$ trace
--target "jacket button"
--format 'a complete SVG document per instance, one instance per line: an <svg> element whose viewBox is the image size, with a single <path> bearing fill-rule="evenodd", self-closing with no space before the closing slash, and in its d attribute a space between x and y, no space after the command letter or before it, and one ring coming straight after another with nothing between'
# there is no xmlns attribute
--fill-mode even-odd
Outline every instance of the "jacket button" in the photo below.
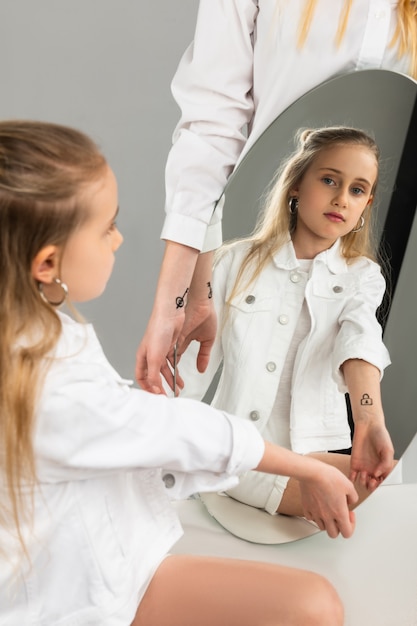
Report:
<svg viewBox="0 0 417 626"><path fill-rule="evenodd" d="M336 293L340 293L343 292L343 287L338 285L336 285L333 287L333 291Z"/></svg>
<svg viewBox="0 0 417 626"><path fill-rule="evenodd" d="M278 319L279 323L283 325L289 324L288 323L289 319L288 315L284 314L281 314Z"/></svg>
<svg viewBox="0 0 417 626"><path fill-rule="evenodd" d="M255 296L253 295L248 295L245 300L247 304L252 304L255 300Z"/></svg>
<svg viewBox="0 0 417 626"><path fill-rule="evenodd" d="M268 362L266 365L266 369L270 372L274 372L276 369L276 364L273 362Z"/></svg>
<svg viewBox="0 0 417 626"><path fill-rule="evenodd" d="M258 411L255 410L250 412L249 416L252 421L256 421L260 419L260 415Z"/></svg>
<svg viewBox="0 0 417 626"><path fill-rule="evenodd" d="M290 276L290 278L291 282L296 283L300 282L301 278L300 274L297 272L292 272Z"/></svg>
<svg viewBox="0 0 417 626"><path fill-rule="evenodd" d="M175 478L173 474L167 473L162 478L166 488L168 489L172 488L175 484Z"/></svg>

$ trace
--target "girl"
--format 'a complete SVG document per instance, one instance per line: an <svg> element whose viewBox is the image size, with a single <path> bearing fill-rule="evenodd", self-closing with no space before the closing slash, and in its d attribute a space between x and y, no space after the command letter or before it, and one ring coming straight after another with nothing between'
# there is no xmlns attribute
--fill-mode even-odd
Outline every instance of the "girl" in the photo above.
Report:
<svg viewBox="0 0 417 626"><path fill-rule="evenodd" d="M216 319L207 283L211 282L212 250L221 245L221 213L213 210L234 168L269 125L289 106L312 89L331 78L359 70L381 68L417 77L417 1L407 0L200 0L194 39L182 58L172 84L173 95L181 110L181 118L175 130L166 168L166 216L162 236L166 243L152 314L137 354L136 378L143 388L156 392L162 392L161 374L166 373L166 357L171 358L173 344L178 343L180 354L193 338L199 341L198 368L202 372L207 365L216 330ZM176 306L176 301L187 289L187 308Z"/></svg>
<svg viewBox="0 0 417 626"><path fill-rule="evenodd" d="M130 387L108 364L92 328L56 310L60 304L86 301L101 295L111 274L115 253L123 240L115 221L118 210L116 177L92 141L79 132L57 125L24 121L0 122L0 490L0 624L6 626L78 626L210 626L264 626L272 624L342 625L343 612L339 598L329 583L317 574L262 564L178 556L164 557L182 532L169 500L169 496L181 497L199 490L226 488L237 483L236 475L256 467L265 472L290 474L300 481L306 513L332 536L353 534L354 518L347 507L357 499L353 487L340 471L264 442L252 424L193 400L158 397ZM256 602L251 591L256 583Z"/></svg>
<svg viewBox="0 0 417 626"><path fill-rule="evenodd" d="M252 236L220 248L214 272L214 300L220 325L207 371L201 375L196 368L196 344L182 356L180 386L184 386L184 394L196 398L203 397L220 363L224 366L213 405L241 416L254 423L266 438L303 454L314 452L316 457L338 467L355 482L361 499L389 473L393 465L393 447L385 425L380 393L380 376L390 361L375 314L384 294L385 285L372 245L372 205L377 181L379 151L373 139L361 130L344 127L328 127L299 133L299 147L282 166L271 188L264 211ZM303 515L297 480L249 473L229 493L241 501L272 512ZM351 442L344 395L347 391L350 395L355 429L351 456L326 453L350 448Z"/></svg>

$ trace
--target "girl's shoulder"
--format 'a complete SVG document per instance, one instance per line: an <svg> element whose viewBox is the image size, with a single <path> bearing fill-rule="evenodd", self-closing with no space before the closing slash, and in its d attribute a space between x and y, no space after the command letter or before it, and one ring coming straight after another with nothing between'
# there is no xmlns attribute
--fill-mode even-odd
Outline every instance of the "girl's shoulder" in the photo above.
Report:
<svg viewBox="0 0 417 626"><path fill-rule="evenodd" d="M347 262L347 267L348 271L353 272L362 272L381 273L381 266L374 260L368 257L364 256L358 256L358 257L351 259Z"/></svg>
<svg viewBox="0 0 417 626"><path fill-rule="evenodd" d="M230 265L237 262L242 262L242 261L251 249L251 242L247 239L239 239L241 240L232 241L224 243L216 252L215 257L215 267L220 266Z"/></svg>

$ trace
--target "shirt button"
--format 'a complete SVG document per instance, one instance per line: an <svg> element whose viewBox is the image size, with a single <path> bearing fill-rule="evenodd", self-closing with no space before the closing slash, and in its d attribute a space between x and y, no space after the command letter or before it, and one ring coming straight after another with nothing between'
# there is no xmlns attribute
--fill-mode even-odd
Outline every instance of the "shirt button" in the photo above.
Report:
<svg viewBox="0 0 417 626"><path fill-rule="evenodd" d="M284 314L281 314L278 319L278 320L280 324L285 325L287 324L289 320L288 315Z"/></svg>
<svg viewBox="0 0 417 626"><path fill-rule="evenodd" d="M247 304L252 304L255 300L255 296L253 295L248 295L245 300Z"/></svg>
<svg viewBox="0 0 417 626"><path fill-rule="evenodd" d="M168 489L172 488L175 484L175 478L173 474L168 473L164 475L162 479L164 483L166 488Z"/></svg>
<svg viewBox="0 0 417 626"><path fill-rule="evenodd" d="M296 283L300 282L301 278L300 274L297 272L293 272L292 274L291 272L290 278L291 282Z"/></svg>
<svg viewBox="0 0 417 626"><path fill-rule="evenodd" d="M273 362L268 362L266 365L266 369L270 372L274 372L276 369L276 364Z"/></svg>
<svg viewBox="0 0 417 626"><path fill-rule="evenodd" d="M252 421L258 421L260 419L260 415L258 411L254 410L250 412L249 416Z"/></svg>
<svg viewBox="0 0 417 626"><path fill-rule="evenodd" d="M333 287L333 291L336 293L340 293L343 292L343 287L338 285L336 285Z"/></svg>

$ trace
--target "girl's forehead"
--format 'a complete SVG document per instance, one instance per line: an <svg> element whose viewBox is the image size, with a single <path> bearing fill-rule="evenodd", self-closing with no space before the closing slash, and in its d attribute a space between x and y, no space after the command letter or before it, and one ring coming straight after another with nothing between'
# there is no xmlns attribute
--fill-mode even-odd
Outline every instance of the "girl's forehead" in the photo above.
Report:
<svg viewBox="0 0 417 626"><path fill-rule="evenodd" d="M343 164L355 166L359 169L363 167L377 172L378 168L378 160L374 151L368 146L363 144L349 143L338 143L324 148L316 153L310 165L311 166L324 164L330 167L336 162Z"/></svg>

